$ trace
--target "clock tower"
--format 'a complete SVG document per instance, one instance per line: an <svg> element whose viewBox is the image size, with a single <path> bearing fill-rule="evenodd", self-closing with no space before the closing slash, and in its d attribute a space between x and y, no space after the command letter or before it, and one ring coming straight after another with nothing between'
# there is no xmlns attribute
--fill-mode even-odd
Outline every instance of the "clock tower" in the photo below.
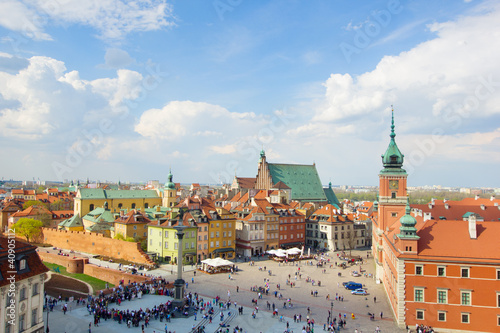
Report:
<svg viewBox="0 0 500 333"><path fill-rule="evenodd" d="M382 156L383 169L379 172L379 188L378 211L378 216L373 225L373 248L374 256L379 264L382 264L383 234L391 231L395 228L399 228L399 219L405 215L405 211L407 200L407 172L402 168L404 157L397 145L395 139L394 111L392 111L392 120L390 137L390 141L387 149Z"/></svg>

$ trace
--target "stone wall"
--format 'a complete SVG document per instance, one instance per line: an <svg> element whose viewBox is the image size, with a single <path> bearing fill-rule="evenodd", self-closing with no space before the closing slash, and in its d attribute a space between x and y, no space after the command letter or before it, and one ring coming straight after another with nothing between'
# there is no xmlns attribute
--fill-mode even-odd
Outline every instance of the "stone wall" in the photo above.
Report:
<svg viewBox="0 0 500 333"><path fill-rule="evenodd" d="M97 266L92 264L88 264L84 266L84 274L106 281L115 285L119 285L123 279L125 285L135 282L140 283L150 279L147 277L135 274L131 274L123 271L102 267Z"/></svg>
<svg viewBox="0 0 500 333"><path fill-rule="evenodd" d="M47 243L56 247L81 252L88 253L126 260L135 263L148 266L154 265L154 263L142 250L139 243L124 241L105 237L101 234L83 232L79 231L70 231L42 228L42 233L43 243Z"/></svg>

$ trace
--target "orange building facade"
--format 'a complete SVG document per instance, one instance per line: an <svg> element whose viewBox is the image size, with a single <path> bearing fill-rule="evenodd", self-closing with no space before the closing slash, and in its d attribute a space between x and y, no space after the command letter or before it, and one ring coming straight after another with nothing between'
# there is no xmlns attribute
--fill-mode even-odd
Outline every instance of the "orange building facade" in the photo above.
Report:
<svg viewBox="0 0 500 333"><path fill-rule="evenodd" d="M382 157L384 168L379 175L380 182L378 212L373 220L373 252L376 264L376 277L383 285L398 326L413 328L417 325L431 326L438 332L500 332L500 239L500 222L496 221L488 221L476 220L476 214L469 214L468 218L452 220L415 218L411 213L406 191L407 172L402 168L404 156L396 146L393 118L390 143L386 152Z"/></svg>

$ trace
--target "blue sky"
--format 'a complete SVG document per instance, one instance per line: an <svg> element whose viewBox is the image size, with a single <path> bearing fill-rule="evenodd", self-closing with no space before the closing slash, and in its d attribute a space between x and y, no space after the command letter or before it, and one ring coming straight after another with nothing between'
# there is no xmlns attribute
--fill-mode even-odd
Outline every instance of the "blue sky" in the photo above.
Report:
<svg viewBox="0 0 500 333"><path fill-rule="evenodd" d="M84 179L146 181L152 178L164 182L171 167L175 181L210 183L232 180L233 175L255 177L260 150L263 146L270 162L316 164L324 184L376 185L381 159L389 140L391 105L395 108L397 142L406 158L410 186L425 185L500 187L498 172L500 164L500 5L495 1L275 1L223 0L206 1L108 0L95 3L78 1L7 0L0 3L0 154L4 156L0 174L4 179Z"/></svg>

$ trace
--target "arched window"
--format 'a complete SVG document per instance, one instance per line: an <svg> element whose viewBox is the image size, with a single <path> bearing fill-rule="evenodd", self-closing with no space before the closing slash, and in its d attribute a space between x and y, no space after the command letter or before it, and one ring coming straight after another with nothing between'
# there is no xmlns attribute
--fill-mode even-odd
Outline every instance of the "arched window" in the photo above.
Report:
<svg viewBox="0 0 500 333"><path fill-rule="evenodd" d="M136 208L136 204L134 203L132 203L131 208L134 209Z"/></svg>
<svg viewBox="0 0 500 333"><path fill-rule="evenodd" d="M89 210L92 211L94 210L94 204L90 204L89 206Z"/></svg>
<svg viewBox="0 0 500 333"><path fill-rule="evenodd" d="M171 197L173 197L173 193L171 190L169 193L170 198Z"/></svg>
<svg viewBox="0 0 500 333"><path fill-rule="evenodd" d="M121 209L123 205L122 203L119 203L118 206L119 209Z"/></svg>
<svg viewBox="0 0 500 333"><path fill-rule="evenodd" d="M147 203L145 203L144 206L145 208L149 208L149 204Z"/></svg>

